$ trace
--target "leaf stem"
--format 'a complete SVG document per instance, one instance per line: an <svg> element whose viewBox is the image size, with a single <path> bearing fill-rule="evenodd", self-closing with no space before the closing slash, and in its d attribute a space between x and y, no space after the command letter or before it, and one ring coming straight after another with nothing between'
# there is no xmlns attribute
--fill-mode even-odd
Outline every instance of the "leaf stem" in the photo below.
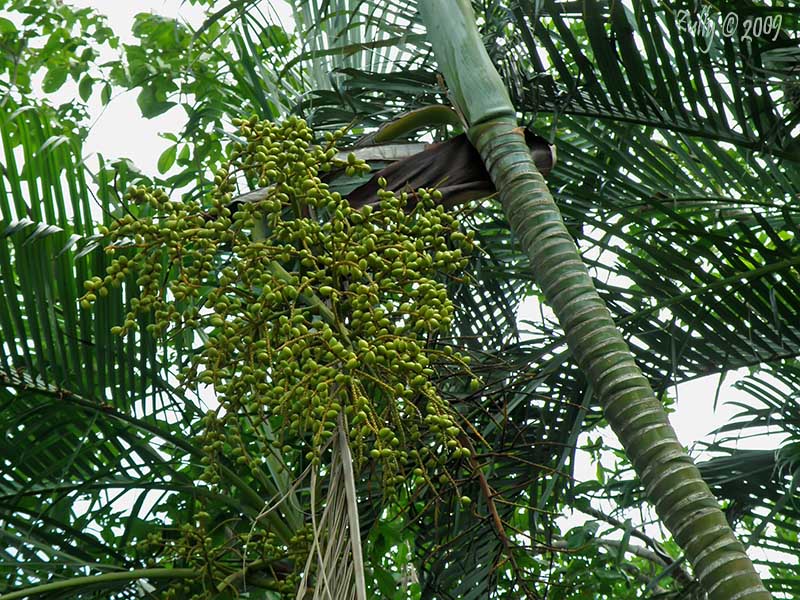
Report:
<svg viewBox="0 0 800 600"><path fill-rule="evenodd" d="M147 578L152 579L166 578L185 579L198 577L199 573L195 570L190 568L150 568L119 572L105 573L98 575L76 577L59 581L16 590L0 596L0 600L11 600L27 598L37 595L87 586L122 581L134 581Z"/></svg>

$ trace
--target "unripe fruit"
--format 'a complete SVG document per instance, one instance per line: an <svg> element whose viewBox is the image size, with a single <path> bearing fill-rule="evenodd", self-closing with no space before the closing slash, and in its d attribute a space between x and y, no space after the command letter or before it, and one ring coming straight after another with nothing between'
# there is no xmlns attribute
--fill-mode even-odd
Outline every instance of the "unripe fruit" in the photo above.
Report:
<svg viewBox="0 0 800 600"><path fill-rule="evenodd" d="M407 195L393 193L379 180L378 204L354 211L344 199L320 180L319 172L344 169L355 176L370 169L352 154L343 162L332 145L344 132L329 133L325 145L315 148L313 135L299 118L275 124L253 117L235 120L242 140L231 145L229 159L210 174L217 185L207 200L169 201L165 192L139 186L127 192L137 210L114 221L107 230L110 263L106 277L87 280L81 306L88 309L112 287L135 281L139 289L124 322L111 329L116 336L135 330L139 316L149 314L146 336L199 341L179 378L182 386L212 385L221 407L202 422L203 481L217 485L223 464L256 481L264 475L265 449L281 448L293 469L304 455L313 467L330 460L325 444L336 433L337 423L345 417L358 476L379 473L385 499L393 501L409 476L419 487L438 479L447 486L461 480L470 452L461 446L454 411L436 389L437 376L467 371L466 360L434 338L436 331L448 329L456 310L446 294L445 276L456 273L472 245L470 235L461 234L452 216L433 204L434 192L419 190L420 202L410 209ZM235 184L266 187L264 200L244 204L232 215L229 208ZM280 423L279 433L268 439L263 423ZM294 573L285 580L290 589L298 581ZM233 540L229 551L244 555ZM190 533L204 539L193 522ZM112 253L134 241L137 247Z"/></svg>

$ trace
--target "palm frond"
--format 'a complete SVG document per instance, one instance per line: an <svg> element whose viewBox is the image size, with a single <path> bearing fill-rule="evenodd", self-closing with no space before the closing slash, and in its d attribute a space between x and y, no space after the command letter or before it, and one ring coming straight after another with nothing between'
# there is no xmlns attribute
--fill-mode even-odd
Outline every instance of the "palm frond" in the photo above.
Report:
<svg viewBox="0 0 800 600"><path fill-rule="evenodd" d="M741 21L734 35L722 33L722 20L728 16L730 4L709 2L703 10L674 9L652 1L639 2L630 7L620 3L597 1L580 4L550 0L541 4L518 2L506 12L495 11L486 28L495 59L502 67L518 109L534 113L545 111L561 115L581 115L610 122L628 123L731 143L739 147L798 160L798 141L790 131L800 115L793 86L796 79L797 55L788 50L792 31L796 30L798 14L781 5L769 9L737 4L734 16ZM745 21L755 18L768 19L769 33L758 37L742 35ZM688 27L702 21L714 26L707 36Z"/></svg>

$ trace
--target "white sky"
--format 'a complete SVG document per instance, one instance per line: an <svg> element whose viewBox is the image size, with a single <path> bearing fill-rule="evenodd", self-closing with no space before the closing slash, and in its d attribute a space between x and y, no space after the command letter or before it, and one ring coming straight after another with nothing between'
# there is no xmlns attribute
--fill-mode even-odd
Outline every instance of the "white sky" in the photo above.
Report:
<svg viewBox="0 0 800 600"><path fill-rule="evenodd" d="M96 85L88 104L92 121L89 137L84 147L88 164L92 167L96 165L96 156L100 153L107 161L122 157L130 158L143 172L157 174L157 158L171 144L158 135L163 132L177 133L186 116L182 108L175 108L153 119L143 119L136 103L137 91L122 93L112 97L112 101L104 108L100 102L99 86ZM131 28L135 14L143 12L153 12L169 17L177 17L196 25L202 22L203 11L186 3L182 6L179 0L141 0L131 1L109 0L68 0L70 4L79 7L91 7L106 16L110 27L123 43L135 43ZM77 84L69 77L67 83L48 99L55 105L68 102L77 97ZM99 62L115 58L115 52L106 46Z"/></svg>
<svg viewBox="0 0 800 600"><path fill-rule="evenodd" d="M85 148L87 156L101 154L106 160L122 157L130 158L144 173L157 174L157 161L162 152L173 143L160 137L160 133L179 133L186 120L186 115L182 108L176 107L153 119L142 118L136 102L137 90L118 94L103 110L99 98L99 89L96 89L88 103L94 120ZM205 9L190 4L184 0L67 0L70 4L80 7L91 7L107 17L109 25L122 42L129 44L136 42L131 30L135 14L151 12L167 17L177 18L196 29L203 23ZM55 96L54 103L65 102L76 95L77 87L71 79ZM290 13L285 0L270 0L267 4L283 18ZM115 56L108 48L108 57ZM88 164L96 164L91 159Z"/></svg>

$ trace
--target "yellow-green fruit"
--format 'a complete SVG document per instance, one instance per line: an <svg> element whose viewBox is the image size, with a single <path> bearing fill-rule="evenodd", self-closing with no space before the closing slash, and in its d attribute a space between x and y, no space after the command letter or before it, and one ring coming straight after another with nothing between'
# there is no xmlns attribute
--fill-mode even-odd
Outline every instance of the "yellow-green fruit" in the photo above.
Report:
<svg viewBox="0 0 800 600"><path fill-rule="evenodd" d="M81 306L88 309L110 289L130 282L138 292L122 324L115 324L114 334L132 332L141 317L150 335L199 341L179 379L183 386L210 385L220 402L219 414L204 421L203 446L207 447L203 481L219 482L221 463L261 477L261 458L265 448L280 447L317 465L329 460L326 444L342 419L347 421L354 455L362 473L379 474L386 499L394 499L409 472L419 485L438 480L453 483L469 465L456 461L470 453L461 447L454 411L437 391L437 376L467 370L456 352L432 338L452 323L456 309L447 296L446 277L456 273L472 239L459 232L453 216L433 206L436 191L419 190L421 201L409 206L409 196L388 191L381 180L377 204L354 211L347 201L321 181L320 172L366 173L370 167L353 155L341 161L334 145L346 132L331 133L319 143L302 120L294 118L278 124L249 117L236 120L241 140L233 144L228 159L210 174L215 186L207 200L169 201L166 192L139 186L127 191L135 210L113 221L107 231L110 262L106 276L87 280ZM266 187L262 201L244 203L232 213L228 206L239 185ZM263 423L280 423L279 433L268 438ZM427 458L434 457L428 470L421 468Z"/></svg>

